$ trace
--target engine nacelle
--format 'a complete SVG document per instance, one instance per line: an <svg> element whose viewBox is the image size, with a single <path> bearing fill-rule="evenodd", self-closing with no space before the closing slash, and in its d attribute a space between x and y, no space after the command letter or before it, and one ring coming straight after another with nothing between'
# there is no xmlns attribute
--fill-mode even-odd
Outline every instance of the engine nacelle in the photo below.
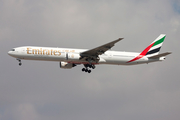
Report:
<svg viewBox="0 0 180 120"><path fill-rule="evenodd" d="M71 63L64 62L60 62L60 68L66 69L70 69L75 66L77 66L75 64Z"/></svg>
<svg viewBox="0 0 180 120"><path fill-rule="evenodd" d="M68 53L67 56L67 60L71 60L69 61L74 60L76 60L74 61L79 60L80 56L79 54L75 53Z"/></svg>

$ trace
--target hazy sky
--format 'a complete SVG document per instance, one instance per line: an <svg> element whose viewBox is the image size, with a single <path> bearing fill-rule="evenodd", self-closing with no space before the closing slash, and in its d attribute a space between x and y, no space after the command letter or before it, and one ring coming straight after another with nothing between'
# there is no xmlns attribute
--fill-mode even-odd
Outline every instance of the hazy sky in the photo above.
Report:
<svg viewBox="0 0 180 120"><path fill-rule="evenodd" d="M180 120L180 68L179 64L180 58L179 54L180 36L180 0L85 0L0 0L0 54L1 58L0 63L0 120ZM63 47L78 48L93 48L116 39L123 37L124 39L116 44L112 50L127 51L133 51L140 52L145 48L157 37L163 33L167 35L160 52L173 52L173 54L169 55L165 61L155 63L133 66L124 66L100 65L90 74L80 72L83 66L81 65L69 70L60 69L58 62L22 61L23 65L19 68L17 60L7 55L7 52L12 48L26 45Z"/></svg>

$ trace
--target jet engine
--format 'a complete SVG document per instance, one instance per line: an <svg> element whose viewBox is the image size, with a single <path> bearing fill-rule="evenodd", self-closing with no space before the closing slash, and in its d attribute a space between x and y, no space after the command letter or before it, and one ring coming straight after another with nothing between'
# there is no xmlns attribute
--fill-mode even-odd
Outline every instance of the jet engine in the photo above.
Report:
<svg viewBox="0 0 180 120"><path fill-rule="evenodd" d="M70 60L79 61L80 55L76 53L68 53L67 56L67 60L69 60L72 61Z"/></svg>
<svg viewBox="0 0 180 120"><path fill-rule="evenodd" d="M70 68L77 66L75 64L71 63L64 62L60 62L60 68L67 69L72 69Z"/></svg>

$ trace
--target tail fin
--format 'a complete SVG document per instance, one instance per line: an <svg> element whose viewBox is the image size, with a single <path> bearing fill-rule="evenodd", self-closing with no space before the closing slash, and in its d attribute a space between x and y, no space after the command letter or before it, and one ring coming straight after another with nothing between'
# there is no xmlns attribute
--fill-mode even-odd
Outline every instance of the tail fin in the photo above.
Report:
<svg viewBox="0 0 180 120"><path fill-rule="evenodd" d="M127 63L132 62L141 58L145 56L150 57L157 55L158 55L159 52L164 40L166 36L165 34L161 34L158 38L154 39L156 40L154 41L145 49L136 57L133 59L127 62Z"/></svg>
<svg viewBox="0 0 180 120"><path fill-rule="evenodd" d="M158 54L160 50L164 40L166 36L165 34L162 34L154 40L144 51L146 51L146 52L145 56L149 57L153 56L158 55Z"/></svg>

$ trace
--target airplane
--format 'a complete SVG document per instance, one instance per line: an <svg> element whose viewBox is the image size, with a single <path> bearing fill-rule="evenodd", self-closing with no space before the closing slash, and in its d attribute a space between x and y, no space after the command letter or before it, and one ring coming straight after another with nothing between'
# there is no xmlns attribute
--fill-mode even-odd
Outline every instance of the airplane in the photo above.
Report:
<svg viewBox="0 0 180 120"><path fill-rule="evenodd" d="M161 61L165 60L165 56L171 54L171 52L167 52L159 54L160 49L166 36L165 34L161 34L146 48L140 53L134 52L114 51L109 50L118 42L122 40L124 38L121 38L100 46L93 49L81 49L63 48L47 47L27 46L18 47L11 49L12 50L7 53L11 56L15 58L19 61L19 66L23 65L22 64L21 60L33 60L52 61L56 61L60 62L59 67L65 69L70 69L80 64L83 64L84 66L81 70L88 73L91 73L91 68L95 70L96 65L102 64L121 65L133 65L149 63L154 62Z"/></svg>

